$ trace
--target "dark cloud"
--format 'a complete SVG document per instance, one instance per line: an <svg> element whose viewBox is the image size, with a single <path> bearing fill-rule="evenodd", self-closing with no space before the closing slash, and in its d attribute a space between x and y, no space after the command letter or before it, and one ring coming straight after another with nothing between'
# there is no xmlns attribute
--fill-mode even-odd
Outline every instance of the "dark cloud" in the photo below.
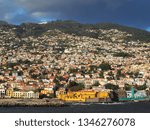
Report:
<svg viewBox="0 0 150 130"><path fill-rule="evenodd" d="M12 17L13 13L11 13L15 11L15 5L9 0L7 0L3 1L5 0L0 0L0 19L5 20L10 20L13 16ZM9 3L10 1L10 5Z"/></svg>
<svg viewBox="0 0 150 130"><path fill-rule="evenodd" d="M8 21L12 23L20 23L29 21L34 22L38 22L46 20L65 19L77 20L77 21L89 23L104 22L111 22L118 23L126 25L133 26L141 28L146 28L150 27L150 17L149 13L150 11L149 4L150 6L150 1L148 0L0 0L0 8L1 10L0 15L0 19L2 19Z"/></svg>

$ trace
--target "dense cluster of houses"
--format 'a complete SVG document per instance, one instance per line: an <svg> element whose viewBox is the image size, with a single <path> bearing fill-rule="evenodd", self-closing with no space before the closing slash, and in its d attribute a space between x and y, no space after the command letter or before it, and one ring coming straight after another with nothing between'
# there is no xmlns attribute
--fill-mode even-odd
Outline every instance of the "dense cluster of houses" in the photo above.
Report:
<svg viewBox="0 0 150 130"><path fill-rule="evenodd" d="M74 81L78 83L83 83L86 89L100 90L105 89L105 85L109 83L111 84L118 85L120 89L124 89L125 85L138 87L144 85L148 91L150 87L150 63L148 47L150 43L140 43L140 41L131 41L126 44L122 39L125 37L131 37L132 35L114 29L106 31L102 30L98 30L102 33L108 38L112 41L107 41L101 36L97 39L92 38L85 36L78 36L64 33L58 30L48 31L43 35L36 37L31 36L23 38L16 37L12 30L0 30L0 88L0 97L25 98L39 98L39 94L51 95L54 89L57 85L61 88L65 88L68 84L69 81ZM130 57L114 56L114 53L123 52L134 55ZM106 62L107 67L101 65ZM115 37L111 36L115 33ZM95 31L93 30L86 30L89 31Z"/></svg>

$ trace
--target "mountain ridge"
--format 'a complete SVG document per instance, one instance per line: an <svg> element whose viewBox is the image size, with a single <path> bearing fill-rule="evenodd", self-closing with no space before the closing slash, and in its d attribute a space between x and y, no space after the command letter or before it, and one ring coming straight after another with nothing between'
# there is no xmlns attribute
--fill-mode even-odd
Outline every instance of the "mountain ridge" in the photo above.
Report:
<svg viewBox="0 0 150 130"><path fill-rule="evenodd" d="M16 35L20 37L24 37L33 36L37 37L41 35L47 31L57 29L65 33L70 34L74 34L78 36L87 36L93 38L98 38L98 34L97 31L101 29L103 30L107 30L116 29L120 31L126 32L133 35L128 39L126 39L127 41L134 40L134 41L139 40L145 42L150 42L150 32L149 32L145 30L139 29L132 27L130 27L113 23L104 23L88 24L84 24L74 21L69 21L71 20L61 21L62 20L57 21L47 22L46 24L30 23L23 23L19 25L15 25L9 24L6 22L0 22L0 24L2 27L4 26L12 28L17 28L14 30ZM88 32L85 30L97 30L94 32Z"/></svg>

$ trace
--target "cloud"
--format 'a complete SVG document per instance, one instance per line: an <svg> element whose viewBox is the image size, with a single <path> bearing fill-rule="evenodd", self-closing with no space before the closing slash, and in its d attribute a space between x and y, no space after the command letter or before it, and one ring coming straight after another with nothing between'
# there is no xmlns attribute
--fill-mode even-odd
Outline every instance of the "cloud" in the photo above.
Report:
<svg viewBox="0 0 150 130"><path fill-rule="evenodd" d="M5 0L0 0L0 10L1 8L0 15L0 19L4 20L2 19L6 20L4 19L8 20L9 19L9 15L11 15L11 13L15 10L11 7L13 6L14 8L15 4L14 6L13 3L9 1L10 0L7 0L3 1ZM9 3L10 2L11 4L11 5L7 3Z"/></svg>
<svg viewBox="0 0 150 130"><path fill-rule="evenodd" d="M18 6L22 6L22 8L26 9L32 17L37 18L42 16L44 17L48 17L56 19L73 19L85 22L93 22L97 21L94 19L98 18L98 20L102 21L104 18L104 20L109 17L113 17L109 15L113 9L115 11L118 7L122 6L125 2L129 2L130 0L89 0L41 0L43 1L39 0L15 0L15 1Z"/></svg>
<svg viewBox="0 0 150 130"><path fill-rule="evenodd" d="M0 19L8 21L12 23L16 23L29 22L27 21L34 22L38 22L46 20L57 19L65 19L76 20L80 22L92 23L101 22L111 22L123 24L131 26L134 26L142 28L146 28L150 26L150 15L148 14L150 11L149 4L150 6L150 1L148 0L94 0L0 0L0 8L1 10L0 15Z"/></svg>
<svg viewBox="0 0 150 130"><path fill-rule="evenodd" d="M16 4L25 8L32 12L37 10L37 9L41 11L55 10L54 11L60 10L65 8L66 9L75 9L75 7L89 7L97 4L102 8L107 8L105 7L111 8L115 8L119 7L125 3L128 2L133 1L131 0L41 0L43 1L39 0L15 0ZM102 5L104 6L101 6Z"/></svg>
<svg viewBox="0 0 150 130"><path fill-rule="evenodd" d="M149 27L147 28L145 29L150 32L150 27Z"/></svg>

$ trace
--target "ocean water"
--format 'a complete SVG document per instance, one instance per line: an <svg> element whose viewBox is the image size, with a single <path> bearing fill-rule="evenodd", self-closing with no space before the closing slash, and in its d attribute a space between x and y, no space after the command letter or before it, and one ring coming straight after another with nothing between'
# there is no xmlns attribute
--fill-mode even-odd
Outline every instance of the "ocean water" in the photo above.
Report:
<svg viewBox="0 0 150 130"><path fill-rule="evenodd" d="M131 103L97 103L71 103L66 106L62 107L0 107L0 113L150 113L150 102L137 102L133 103L133 102Z"/></svg>

